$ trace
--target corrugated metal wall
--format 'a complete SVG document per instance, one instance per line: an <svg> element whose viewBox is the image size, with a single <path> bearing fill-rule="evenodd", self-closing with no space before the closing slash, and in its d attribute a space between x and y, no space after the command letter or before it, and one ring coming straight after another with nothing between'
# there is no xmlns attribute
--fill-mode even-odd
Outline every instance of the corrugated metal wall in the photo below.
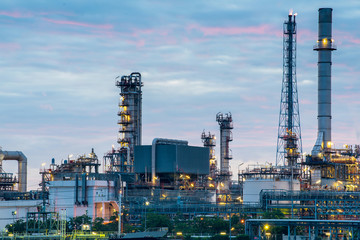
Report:
<svg viewBox="0 0 360 240"><path fill-rule="evenodd" d="M185 146L171 145L157 145L156 164L156 172L159 173L175 173L173 172L192 174L206 175L209 174L209 149L204 147ZM141 146L135 146L135 154L134 165L136 173L145 173L145 168L148 173L152 172L151 171L151 146Z"/></svg>

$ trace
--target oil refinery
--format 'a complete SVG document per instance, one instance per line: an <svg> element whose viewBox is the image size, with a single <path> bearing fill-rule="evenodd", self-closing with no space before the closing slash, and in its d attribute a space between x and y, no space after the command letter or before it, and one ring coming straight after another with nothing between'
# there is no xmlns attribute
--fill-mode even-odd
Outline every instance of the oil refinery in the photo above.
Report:
<svg viewBox="0 0 360 240"><path fill-rule="evenodd" d="M229 112L218 112L212 120L218 124L218 133L204 131L198 135L204 146L191 146L186 139L170 139L152 136L152 145L142 145L142 117L143 87L146 92L146 81L138 71L115 78L115 86L119 89L117 146L113 146L100 160L92 148L90 153L56 162L54 158L45 166L41 167L41 190L27 192L27 158L22 152L4 149L0 151L0 162L11 160L18 161L18 174L6 173L1 167L0 180L0 216L12 216L0 219L0 229L15 220L22 219L27 222L26 234L40 237L50 233L55 234L53 239L65 239L65 219L86 215L93 221L100 217L108 224L114 215L118 213L119 234L123 233L123 220L135 226L146 225L146 211L169 216L172 220L179 212L187 219L218 216L230 222L230 240L231 236L231 218L236 215L246 218L244 232L252 239L266 239L268 225L286 228L287 239L296 239L297 227L302 226L304 239L314 239L325 235L335 240L339 236L353 237L348 239L360 239L360 146L355 144L338 149L334 147L331 131L332 112L331 79L332 51L337 50L332 34L332 8L319 8L318 37L313 49L318 55L318 92L317 117L318 121L317 138L311 153L307 155L303 153L296 69L297 33L296 14L290 13L284 23L283 34L283 72L276 154L276 159L271 159L266 163L253 164L238 172L231 172L230 165L233 158L231 147L233 137L233 115ZM280 209L287 219L267 219L262 217L264 212L271 212ZM215 151L219 151L220 159L216 159ZM44 223L31 225L34 221ZM99 240L103 237L94 234Z"/></svg>

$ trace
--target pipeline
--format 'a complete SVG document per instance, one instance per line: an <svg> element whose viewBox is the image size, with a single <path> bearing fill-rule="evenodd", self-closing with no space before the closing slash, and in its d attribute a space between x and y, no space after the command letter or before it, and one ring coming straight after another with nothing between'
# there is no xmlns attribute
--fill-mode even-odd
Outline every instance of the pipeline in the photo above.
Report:
<svg viewBox="0 0 360 240"><path fill-rule="evenodd" d="M14 160L18 161L18 180L19 178L18 191L21 192L26 192L27 188L27 159L25 155L20 151L4 151L0 150L0 162L2 162L4 160Z"/></svg>

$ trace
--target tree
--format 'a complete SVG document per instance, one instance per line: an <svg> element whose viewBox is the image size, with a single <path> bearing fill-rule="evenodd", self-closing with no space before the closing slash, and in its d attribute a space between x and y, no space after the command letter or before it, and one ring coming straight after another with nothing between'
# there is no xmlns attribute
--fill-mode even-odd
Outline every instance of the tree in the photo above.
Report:
<svg viewBox="0 0 360 240"><path fill-rule="evenodd" d="M10 224L8 224L4 227L9 231L7 232L14 233L25 233L26 231L26 222L23 221L25 220L20 219L18 221L17 219L14 223Z"/></svg>
<svg viewBox="0 0 360 240"><path fill-rule="evenodd" d="M72 231L76 229L76 230L80 230L82 225L84 224L88 224L91 225L91 217L88 216L84 214L84 215L72 218L69 219L71 220L67 222L67 229L68 231Z"/></svg>
<svg viewBox="0 0 360 240"><path fill-rule="evenodd" d="M146 217L146 222L147 228L153 228L168 227L169 231L173 230L172 229L172 223L170 219L167 215L164 215L152 213L148 213ZM145 219L143 222L143 226L145 226Z"/></svg>

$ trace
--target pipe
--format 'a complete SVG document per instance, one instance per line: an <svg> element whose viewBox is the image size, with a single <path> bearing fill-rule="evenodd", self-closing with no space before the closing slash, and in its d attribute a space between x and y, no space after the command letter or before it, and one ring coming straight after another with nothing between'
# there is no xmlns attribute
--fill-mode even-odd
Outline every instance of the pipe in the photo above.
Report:
<svg viewBox="0 0 360 240"><path fill-rule="evenodd" d="M136 90L137 96L137 117L136 122L137 120L136 127L136 140L135 145L141 145L142 139L142 95L141 86L142 88L141 74L138 72L134 72L130 74L131 78L134 78L138 79L139 83L139 88L137 92Z"/></svg>
<svg viewBox="0 0 360 240"><path fill-rule="evenodd" d="M82 204L86 206L87 206L88 202L87 201L87 184L86 173L83 173L82 176L82 195L83 199Z"/></svg>
<svg viewBox="0 0 360 240"><path fill-rule="evenodd" d="M122 147L126 149L127 153L127 158L126 158L128 166L130 163L129 164L130 160L130 148L128 146L124 146L126 147ZM120 172L124 171L125 169L119 169ZM132 172L132 169L127 169L129 172Z"/></svg>
<svg viewBox="0 0 360 240"><path fill-rule="evenodd" d="M76 205L80 205L79 199L78 194L79 196L78 192L79 184L78 174L76 174L75 177L75 203Z"/></svg>
<svg viewBox="0 0 360 240"><path fill-rule="evenodd" d="M187 146L188 145L188 141L182 140L169 139L159 138L154 138L152 142L152 156L151 160L152 168L152 182L154 186L156 183L156 146L157 144L172 145L183 145Z"/></svg>
<svg viewBox="0 0 360 240"><path fill-rule="evenodd" d="M20 151L1 151L0 149L0 162L2 162L2 160L17 160L18 162L18 180L19 178L18 191L21 192L26 192L27 188L27 159L25 155Z"/></svg>
<svg viewBox="0 0 360 240"><path fill-rule="evenodd" d="M315 51L318 51L318 137L317 142L323 143L323 148L331 148L331 81L331 67L332 63L331 58L331 52L336 49L333 43L332 34L332 8L319 8L319 20L318 39L317 44L314 48ZM318 138L323 135L321 140Z"/></svg>

